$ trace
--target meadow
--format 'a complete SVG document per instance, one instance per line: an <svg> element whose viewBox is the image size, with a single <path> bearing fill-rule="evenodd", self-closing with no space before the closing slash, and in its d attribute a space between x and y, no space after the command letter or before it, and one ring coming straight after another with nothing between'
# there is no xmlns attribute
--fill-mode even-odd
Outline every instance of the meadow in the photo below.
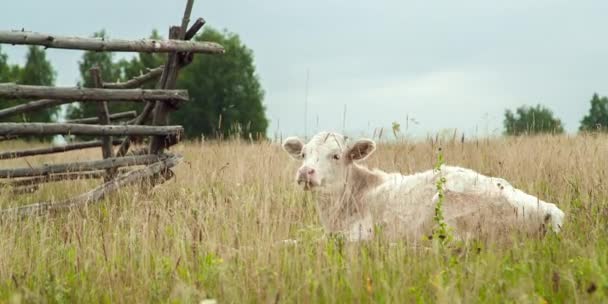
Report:
<svg viewBox="0 0 608 304"><path fill-rule="evenodd" d="M316 214L314 197L294 184L294 174L299 164L288 157L276 143L253 143L245 140L192 142L177 145L172 150L185 156L184 161L175 168L176 178L150 189L135 185L124 189L91 206L63 213L26 218L0 218L0 303L166 303L198 303L205 299L215 299L219 303L608 303L608 189L607 185L608 137L601 135L574 136L544 136L461 140L457 137L414 141L401 140L380 144L376 153L365 162L368 166L407 174L432 168L437 160L437 151L440 146L447 164L468 167L488 175L503 177L519 188L559 206L567 214L565 227L559 235L549 233L542 237L509 236L510 242L483 240L442 244L422 239L417 246L403 242L390 243L381 237L369 242L349 243L338 237L325 236ZM89 180L47 184L34 194L16 196L7 188L0 188L0 207L5 208L46 200L56 201L87 190L100 182ZM100 150L91 150L3 161L1 167L25 167L44 163L100 158ZM0 149L9 150L32 145L19 142L3 142ZM298 244L285 244L284 239L296 239Z"/></svg>

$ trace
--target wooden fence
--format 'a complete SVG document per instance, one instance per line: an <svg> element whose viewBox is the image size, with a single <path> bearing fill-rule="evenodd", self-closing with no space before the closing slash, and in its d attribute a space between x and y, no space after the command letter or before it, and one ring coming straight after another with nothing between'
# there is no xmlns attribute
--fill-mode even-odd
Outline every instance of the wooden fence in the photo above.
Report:
<svg viewBox="0 0 608 304"><path fill-rule="evenodd" d="M181 160L182 156L165 151L171 146L179 142L183 134L184 128L178 125L168 125L170 113L189 100L188 91L175 89L179 70L192 62L194 53L223 54L225 48L214 42L190 41L206 22L200 17L188 28L194 0L187 0L186 8L180 25L170 27L168 40L145 39L132 41L116 39L112 40L93 38L67 37L23 31L0 31L0 44L25 45L34 45L52 48L106 52L130 52L167 53L167 59L164 65L149 70L144 74L122 83L103 83L100 67L94 67L89 70L94 88L33 86L10 83L0 84L0 98L32 100L12 107L0 109L0 121L16 115L74 102L93 103L97 104L97 116L71 120L64 123L16 123L8 122L0 123L0 141L33 136L64 135L80 135L95 136L99 139L58 146L11 151L0 151L0 160L56 153L89 148L100 147L103 159L78 162L69 162L33 167L0 169L0 187L11 187L13 195L35 192L41 184L61 181L81 179L104 179L104 183L90 191L61 202L44 202L0 210L0 214L29 215L65 210L93 203L123 186L144 181L160 183L175 175L170 169ZM143 110L139 114L134 111L109 113L108 102L144 102ZM146 136L150 137L148 148L129 152L133 140ZM156 89L141 89L142 84L158 79ZM139 166L134 171L128 168L134 166Z"/></svg>

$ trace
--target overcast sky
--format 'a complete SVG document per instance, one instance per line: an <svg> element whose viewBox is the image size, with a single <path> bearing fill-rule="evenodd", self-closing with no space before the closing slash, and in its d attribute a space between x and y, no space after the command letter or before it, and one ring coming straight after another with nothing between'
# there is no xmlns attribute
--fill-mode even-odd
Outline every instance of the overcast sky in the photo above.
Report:
<svg viewBox="0 0 608 304"><path fill-rule="evenodd" d="M269 136L278 131L285 135L304 134L304 111L307 70L310 76L308 88L308 133L323 129L342 131L344 122L349 133L371 133L374 128L390 126L393 121L401 122L404 129L407 116L418 123L409 123L409 134L419 136L453 127L472 136L501 133L504 109L541 103L549 107L564 123L569 133L576 130L583 115L588 111L589 101L593 93L608 94L608 17L608 1L521 0L501 1L350 1L314 0L303 1L267 0L250 1L220 0L210 1L196 0L192 18L205 17L208 25L238 33L245 44L254 51L257 70L266 93L264 101L271 124ZM146 38L155 27L165 35L170 25L180 23L185 1L167 0L21 0L6 2L0 12L0 29L20 29L64 35L87 36L104 28L112 38ZM79 51L49 50L48 55L58 74L57 85L73 86L79 78L77 63L81 56ZM11 62L23 64L26 47L2 45L2 50L9 55ZM346 107L346 122L342 119Z"/></svg>

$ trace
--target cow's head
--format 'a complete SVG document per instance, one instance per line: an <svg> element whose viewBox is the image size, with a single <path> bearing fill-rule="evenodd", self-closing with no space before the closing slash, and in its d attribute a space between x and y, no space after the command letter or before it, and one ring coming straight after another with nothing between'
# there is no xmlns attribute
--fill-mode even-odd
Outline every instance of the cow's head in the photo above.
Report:
<svg viewBox="0 0 608 304"><path fill-rule="evenodd" d="M331 188L344 185L346 181L349 167L356 161L365 159L375 151L375 142L369 139L361 139L351 144L347 143L344 136L336 133L321 132L315 136L306 144L297 137L289 137L283 143L283 149L287 152L295 159L303 161L302 165L298 170L296 176L296 182L304 187L305 190Z"/></svg>

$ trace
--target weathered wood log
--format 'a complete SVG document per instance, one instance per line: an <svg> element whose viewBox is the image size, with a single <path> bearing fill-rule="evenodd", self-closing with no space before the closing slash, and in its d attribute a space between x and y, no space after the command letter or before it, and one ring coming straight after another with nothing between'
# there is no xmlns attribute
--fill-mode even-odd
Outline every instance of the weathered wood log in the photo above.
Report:
<svg viewBox="0 0 608 304"><path fill-rule="evenodd" d="M12 83L4 83L0 85L0 97L7 98L23 99L34 98L32 99L42 98L77 101L81 102L92 101L124 101L141 102L151 100L158 100L180 102L187 101L189 98L187 90L168 90L120 89L107 89L89 88L67 87L59 87L20 85Z"/></svg>
<svg viewBox="0 0 608 304"><path fill-rule="evenodd" d="M160 66L151 70L145 74L135 77L123 83L103 83L103 87L109 89L123 89L136 88L140 86L146 82L157 78L161 76L163 71L164 66Z"/></svg>
<svg viewBox="0 0 608 304"><path fill-rule="evenodd" d="M184 12L180 29L180 33L178 37L179 40L184 40L190 19L191 14L194 2L194 0L187 0L186 6Z"/></svg>
<svg viewBox="0 0 608 304"><path fill-rule="evenodd" d="M194 37L197 31L203 26L205 22L202 18L197 19L193 25L189 30L188 28L188 24L190 20L190 17L194 0L189 0L187 3L182 20L180 29L180 33L178 37L181 40L189 40ZM181 52L176 54L178 64L186 65L193 61L194 55L192 52Z"/></svg>
<svg viewBox="0 0 608 304"><path fill-rule="evenodd" d="M105 171L92 171L90 172L73 172L60 174L56 174L26 178L16 179L10 179L6 181L0 181L0 187L18 187L39 184L72 180L97 179L103 178L105 175Z"/></svg>
<svg viewBox="0 0 608 304"><path fill-rule="evenodd" d="M104 102L98 103L97 116L99 120L99 125L109 125L110 123L109 112L107 102L103 101ZM102 157L105 159L110 158L114 156L112 144L112 136L102 136L101 140L102 142L101 149L102 147ZM102 79L100 70L98 67L94 67L89 70L93 83L94 87L98 88L102 88ZM111 178L115 171L111 169L107 169L107 179Z"/></svg>
<svg viewBox="0 0 608 304"><path fill-rule="evenodd" d="M7 216L24 216L39 215L53 211L65 211L75 208L89 205L102 199L107 195L125 186L148 179L156 175L161 174L177 164L181 161L181 156L174 155L152 165L117 176L114 180L107 182L100 186L88 192L62 202L53 204L49 202L45 202L7 209L0 211L0 215Z"/></svg>
<svg viewBox="0 0 608 304"><path fill-rule="evenodd" d="M136 117L128 121L127 122L128 125L138 125L145 124L146 121L153 110L155 103L153 102L147 102L140 114Z"/></svg>
<svg viewBox="0 0 608 304"><path fill-rule="evenodd" d="M22 113L34 111L44 108L60 105L73 102L74 101L67 100L43 99L42 100L38 100L14 106L9 108L1 109L0 112L0 119Z"/></svg>
<svg viewBox="0 0 608 304"><path fill-rule="evenodd" d="M0 43L19 45L37 45L52 48L95 51L114 52L137 52L156 53L185 52L215 54L219 54L224 53L224 49L220 44L213 42L202 42L175 40L163 40L145 39L130 41L131 40L92 38L58 36L40 33L19 31L0 31Z"/></svg>
<svg viewBox="0 0 608 304"><path fill-rule="evenodd" d="M175 87L180 67L178 61L179 57L177 53L170 53L168 57L161 80L159 83L162 89ZM170 103L166 103L157 99L154 109L153 125L167 125L169 122L169 118L168 114L172 107ZM190 12L188 8L191 4L191 0L189 0L184 17L181 28L174 26L170 28L170 37L184 37L183 29L187 26L187 20ZM158 137L152 137L150 144L150 150L151 154L161 154L166 146L164 138Z"/></svg>
<svg viewBox="0 0 608 304"><path fill-rule="evenodd" d="M110 158L102 160L76 162L68 163L46 165L39 167L16 168L6 169L0 169L0 178L13 178L37 176L70 172L75 172L101 170L112 168L131 166L146 165L163 160L168 157L164 155L143 155L141 156L128 156L116 158Z"/></svg>
<svg viewBox="0 0 608 304"><path fill-rule="evenodd" d="M118 120L122 119L133 118L137 116L137 112L133 110L133 111L120 112L118 113L110 114L109 118L112 121ZM97 117L86 117L88 118L84 118L69 120L65 121L65 123L92 124L94 124L99 122L99 118Z"/></svg>
<svg viewBox="0 0 608 304"><path fill-rule="evenodd" d="M198 18L187 31L185 35L184 40L191 40L204 25L205 25L206 21L202 18Z"/></svg>
<svg viewBox="0 0 608 304"><path fill-rule="evenodd" d="M105 125L105 126L81 124L53 123L0 123L0 134L7 135L51 135L55 134L70 135L93 135L102 136L106 135L119 136L133 135L146 136L159 135L157 136L181 135L183 132L183 126L143 126L121 125Z"/></svg>
<svg viewBox="0 0 608 304"><path fill-rule="evenodd" d="M0 159L8 159L17 158L36 155L43 155L47 154L60 153L68 151L77 150L102 146L102 142L98 140L83 142L73 143L60 146L56 146L43 148L38 148L21 150L0 152ZM118 139L117 139L112 141L112 145L118 145L123 141Z"/></svg>

